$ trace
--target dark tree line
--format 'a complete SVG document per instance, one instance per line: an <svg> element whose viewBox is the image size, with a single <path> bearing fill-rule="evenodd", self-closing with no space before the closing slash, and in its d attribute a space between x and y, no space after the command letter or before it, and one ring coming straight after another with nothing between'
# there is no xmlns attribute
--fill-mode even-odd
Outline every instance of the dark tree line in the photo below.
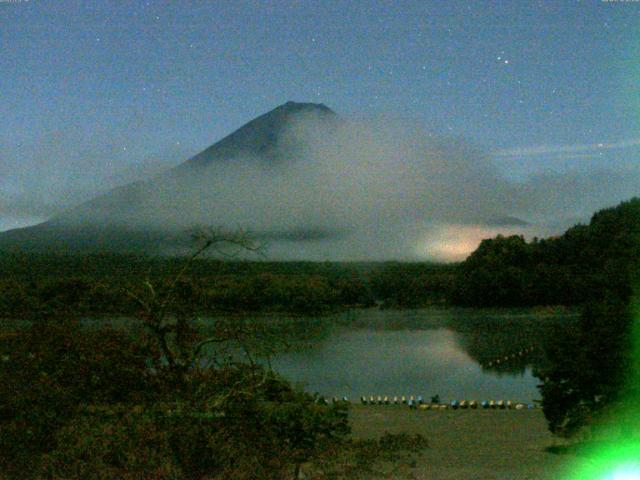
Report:
<svg viewBox="0 0 640 480"><path fill-rule="evenodd" d="M545 362L535 373L541 380L542 405L552 432L569 436L591 423L598 414L620 402L633 367L631 330L633 322L631 307L640 258L640 198L634 198L615 207L602 210L594 214L588 225L577 225L558 237L527 242L521 236L499 237L483 241L479 247L461 266L450 296L453 303L469 306L493 306L572 305L581 307L580 322L547 341Z"/></svg>
<svg viewBox="0 0 640 480"><path fill-rule="evenodd" d="M623 297L629 295L631 286L630 278L634 263L640 256L640 247L638 242L640 225L640 199L635 198L614 208L605 209L594 214L589 225L576 225L560 236L546 239L534 239L528 243L522 236L498 236L492 239L483 240L478 248L459 267L449 298L451 304L476 307L495 306L581 305L600 297L605 290Z"/></svg>

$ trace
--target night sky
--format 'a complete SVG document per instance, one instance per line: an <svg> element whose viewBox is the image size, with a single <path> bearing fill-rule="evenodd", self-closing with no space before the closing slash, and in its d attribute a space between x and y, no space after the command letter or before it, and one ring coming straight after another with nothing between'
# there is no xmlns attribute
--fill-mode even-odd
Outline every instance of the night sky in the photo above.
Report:
<svg viewBox="0 0 640 480"><path fill-rule="evenodd" d="M616 190L616 178L631 178L640 174L640 2L587 0L579 1L264 1L140 1L0 0L0 106L0 230L35 221L125 181L144 176L181 162L257 116L289 100L324 103L342 116L402 118L436 133L462 138L487 152L505 176L520 183L539 175L561 178L600 178L610 198L627 199L632 184Z"/></svg>

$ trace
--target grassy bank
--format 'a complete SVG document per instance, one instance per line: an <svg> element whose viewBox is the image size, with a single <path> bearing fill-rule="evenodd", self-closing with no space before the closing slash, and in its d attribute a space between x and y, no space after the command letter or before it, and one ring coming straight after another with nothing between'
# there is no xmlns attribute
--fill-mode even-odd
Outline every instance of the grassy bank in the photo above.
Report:
<svg viewBox="0 0 640 480"><path fill-rule="evenodd" d="M439 412L410 410L405 406L366 406L354 405L349 413L354 436L358 438L372 438L380 436L386 431L393 433L418 433L426 437L430 445L419 458L415 468L416 479L446 480L547 480L564 478L559 474L568 456L555 455L544 450L561 442L549 432L542 411L538 409L520 411L498 410L450 410Z"/></svg>

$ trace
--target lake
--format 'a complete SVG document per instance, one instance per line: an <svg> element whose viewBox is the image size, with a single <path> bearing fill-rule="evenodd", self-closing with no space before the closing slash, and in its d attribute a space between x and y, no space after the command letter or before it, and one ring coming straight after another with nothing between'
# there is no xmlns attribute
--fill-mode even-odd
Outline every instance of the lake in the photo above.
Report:
<svg viewBox="0 0 640 480"><path fill-rule="evenodd" d="M544 340L557 329L578 318L574 313L504 312L487 312L451 310L369 310L353 311L316 321L324 322L328 327L319 329L321 333L299 342L294 350L274 355L270 360L273 369L292 381L301 384L309 391L328 396L358 398L362 395L386 396L422 395L426 400L437 394L443 402L457 399L496 400L500 399L527 402L540 398L536 385L541 382L532 375L533 366L543 361Z"/></svg>
<svg viewBox="0 0 640 480"><path fill-rule="evenodd" d="M525 309L520 311L459 309L382 310L374 308L353 310L331 316L313 317L248 316L241 319L267 331L268 335L287 340L288 349L275 348L269 357L261 360L286 378L310 391L329 397L348 397L355 400L362 396L422 396L427 400L436 395L446 402L456 399L500 400L529 403L540 398L537 388L540 381L533 376L534 367L544 365L545 341L578 319L578 314L570 311L560 312L549 309ZM217 320L205 317L198 322L204 333ZM266 347L259 340L249 347L255 356ZM131 325L131 318L111 318L114 325ZM84 319L87 324L101 325L106 319ZM238 350L232 347L225 354L238 354Z"/></svg>

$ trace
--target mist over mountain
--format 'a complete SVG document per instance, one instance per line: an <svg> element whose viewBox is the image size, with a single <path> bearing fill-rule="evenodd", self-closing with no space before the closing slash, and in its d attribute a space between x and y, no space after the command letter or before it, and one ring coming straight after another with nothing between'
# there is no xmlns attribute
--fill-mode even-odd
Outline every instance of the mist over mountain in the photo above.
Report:
<svg viewBox="0 0 640 480"><path fill-rule="evenodd" d="M344 260L401 259L460 259L475 248L480 239L503 233L547 234L543 226L530 224L526 215L545 215L545 209L532 209L538 202L535 196L545 197L543 185L533 183L524 188L505 179L485 153L460 139L435 135L407 122L386 119L360 120L342 118L323 104L288 102L253 120L181 164L145 180L120 186L87 202L63 211L41 224L0 234L0 248L26 249L147 251L157 253L183 253L189 247L185 231L196 226L220 226L231 229L242 228L269 243L268 256L275 259ZM562 201L562 188L553 193Z"/></svg>

